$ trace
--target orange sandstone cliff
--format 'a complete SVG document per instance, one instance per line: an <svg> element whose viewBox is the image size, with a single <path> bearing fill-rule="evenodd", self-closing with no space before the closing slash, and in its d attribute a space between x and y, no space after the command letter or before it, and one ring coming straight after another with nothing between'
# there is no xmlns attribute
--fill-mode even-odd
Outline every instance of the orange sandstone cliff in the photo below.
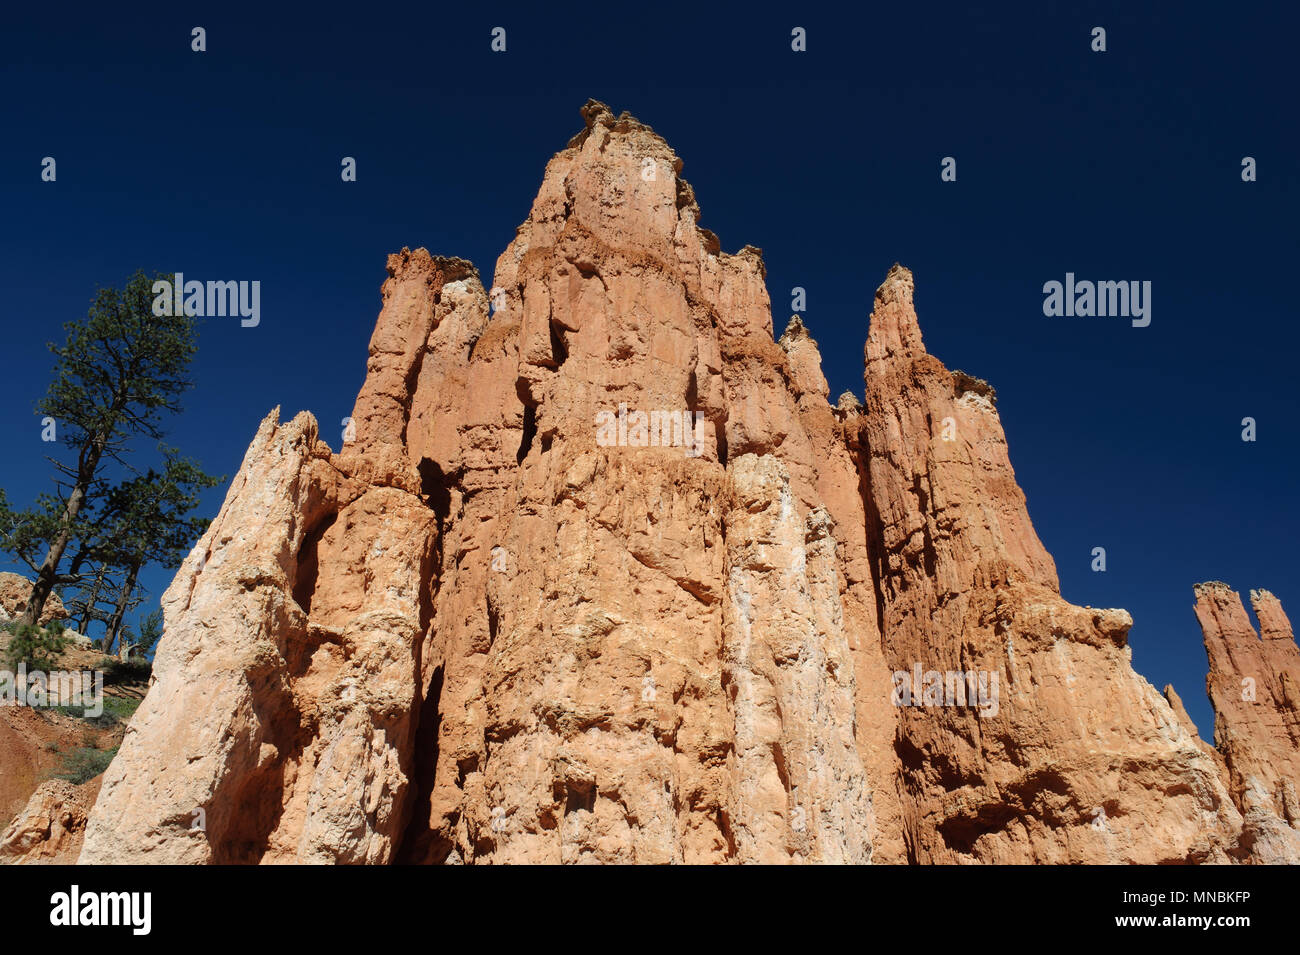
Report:
<svg viewBox="0 0 1300 955"><path fill-rule="evenodd" d="M1060 596L1054 564L1033 531L988 385L947 369L923 347L910 272L895 265L877 291L865 351L865 401L848 394L831 406L817 345L797 317L776 340L759 250L726 254L706 229L676 154L647 126L590 101L584 129L549 163L533 208L485 287L469 262L406 250L391 257L364 382L342 450L330 451L310 414L262 422L219 515L169 587L153 685L106 776L86 828L81 862L576 863L1296 862L1297 653L1288 622L1271 596L1257 598L1263 641L1225 591L1201 591L1198 607L1210 649L1218 751L1201 742L1172 690L1161 695L1130 667L1128 613L1072 606ZM1232 702L1240 673L1254 676L1258 704Z"/></svg>

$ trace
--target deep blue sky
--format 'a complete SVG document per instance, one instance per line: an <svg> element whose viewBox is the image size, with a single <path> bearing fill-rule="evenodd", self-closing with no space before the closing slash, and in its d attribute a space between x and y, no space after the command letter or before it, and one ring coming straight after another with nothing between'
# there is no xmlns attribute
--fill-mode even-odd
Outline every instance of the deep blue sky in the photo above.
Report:
<svg viewBox="0 0 1300 955"><path fill-rule="evenodd" d="M97 285L117 285L138 268L262 282L262 326L244 330L235 319L208 320L184 413L171 440L214 472L233 476L257 424L272 406L315 412L332 447L361 383L387 255L405 245L473 259L490 285L493 263L526 215L548 158L582 126L577 108L591 95L654 126L683 158L708 226L731 252L749 242L764 249L779 335L795 284L808 289L806 322L821 345L832 392L861 391L862 349L874 289L896 259L916 272L918 313L932 354L995 385L1015 469L1070 601L1130 609L1135 666L1158 687L1173 681L1204 734L1213 733L1204 687L1206 661L1192 609L1192 583L1221 578L1240 591L1267 586L1300 615L1295 384L1297 211L1296 17L1265 5L1166 5L1162 12L1134 11L1134 3L900 9L900 4L818 12L811 4L736 8L658 3L593 7L440 5L327 7L292 16L252 10L22 5L0 29L0 277L4 364L0 485L21 505L50 481L33 406L49 382L48 340L61 337L61 322L83 315ZM1121 319L1044 318L1041 286L1070 270L1081 278L1153 281L1153 323L1142 330ZM359 182L340 182L340 157L357 157ZM957 157L958 182L940 183L940 158ZM190 27L207 28L207 53L190 52ZM790 29L808 29L808 53L790 52ZM40 182L41 157L57 158L58 182ZM1091 27L1107 28L1108 52L1089 50ZM490 52L490 29L507 28L507 53ZM1256 157L1260 181L1241 182L1240 160ZM1092 547L1107 548L1108 572L1090 572ZM1259 441L1242 442L1240 420L1256 417ZM157 595L171 576L156 570L144 581ZM214 515L225 488L206 499Z"/></svg>

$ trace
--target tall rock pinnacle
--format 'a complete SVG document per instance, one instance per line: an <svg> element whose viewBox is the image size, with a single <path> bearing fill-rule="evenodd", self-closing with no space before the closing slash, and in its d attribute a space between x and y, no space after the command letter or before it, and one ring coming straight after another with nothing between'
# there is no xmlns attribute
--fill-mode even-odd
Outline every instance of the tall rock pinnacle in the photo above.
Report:
<svg viewBox="0 0 1300 955"><path fill-rule="evenodd" d="M156 681L108 773L87 826L82 862L649 863L1248 862L1263 836L1243 837L1243 804L1182 710L1131 670L1126 612L1075 607L1061 599L1053 562L1032 529L988 385L945 368L922 344L911 272L896 264L877 291L865 351L865 401L847 393L832 407L816 341L797 316L776 341L760 251L747 245L730 255L707 229L679 158L648 126L592 100L581 109L586 126L547 165L535 202L485 287L471 264L418 249L391 255L366 373L343 447L331 452L310 415L263 421L218 516L167 591ZM1280 799L1286 795L1241 753L1226 764ZM1271 643L1290 631L1280 608L1259 611Z"/></svg>
<svg viewBox="0 0 1300 955"><path fill-rule="evenodd" d="M962 861L1080 863L1225 861L1240 823L1214 762L1160 694L1131 669L1126 641L1132 618L1123 611L1075 607L1061 599L1054 564L1034 532L1009 460L1006 440L987 385L949 371L924 349L916 320L911 273L895 265L877 292L865 352L866 401L860 427L885 656L894 673L972 674L999 688L995 706L903 705L895 745L909 861L942 863Z"/></svg>
<svg viewBox="0 0 1300 955"><path fill-rule="evenodd" d="M1300 799L1297 795L1297 782L1300 778L1300 656L1289 621L1276 598L1266 590L1253 590L1250 596L1261 630L1257 635L1238 594L1220 582L1197 584L1195 612L1200 622L1210 666L1207 687L1215 712L1215 743L1226 762L1233 799L1245 818L1245 841L1258 861L1293 864L1300 863Z"/></svg>

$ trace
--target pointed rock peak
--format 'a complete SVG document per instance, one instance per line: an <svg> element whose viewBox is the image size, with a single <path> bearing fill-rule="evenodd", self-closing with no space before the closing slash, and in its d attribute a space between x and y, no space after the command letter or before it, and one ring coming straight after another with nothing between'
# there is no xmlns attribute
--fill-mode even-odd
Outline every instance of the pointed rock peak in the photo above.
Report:
<svg viewBox="0 0 1300 955"><path fill-rule="evenodd" d="M632 127L648 128L625 110L616 117L610 107L604 103L593 98L589 98L580 111L589 129L598 124L610 127L621 125Z"/></svg>
<svg viewBox="0 0 1300 955"><path fill-rule="evenodd" d="M784 348L788 350L791 345L797 341L806 340L812 341L811 336L798 314L791 316L786 328L778 342Z"/></svg>
<svg viewBox="0 0 1300 955"><path fill-rule="evenodd" d="M1294 641L1294 635L1292 626L1278 599L1269 591L1261 589L1253 589L1250 593L1250 599L1260 626L1261 637L1265 640L1277 640Z"/></svg>
<svg viewBox="0 0 1300 955"><path fill-rule="evenodd" d="M1172 684L1167 684L1162 691L1163 695L1173 711L1180 724L1190 733L1195 736L1199 736L1195 723L1187 712L1183 703Z"/></svg>
<svg viewBox="0 0 1300 955"><path fill-rule="evenodd" d="M281 405L276 405L261 421L251 446L264 446L281 426Z"/></svg>
<svg viewBox="0 0 1300 955"><path fill-rule="evenodd" d="M651 128L638 120L626 110L616 116L607 104L590 97L580 109L580 113L584 120L585 128L570 140L568 147L580 147L595 128L602 127L609 130L625 132L635 129L639 129L654 133Z"/></svg>
<svg viewBox="0 0 1300 955"><path fill-rule="evenodd" d="M1230 640L1258 643L1259 637L1247 614L1241 596L1223 581L1209 581L1194 585L1195 602L1194 611L1200 623L1207 649L1213 641Z"/></svg>
<svg viewBox="0 0 1300 955"><path fill-rule="evenodd" d="M825 398L829 395L829 387L822 371L820 351L816 342L811 336L798 315L793 315L778 343L785 353L789 362L790 383L798 395L813 393Z"/></svg>
<svg viewBox="0 0 1300 955"><path fill-rule="evenodd" d="M762 278L766 278L766 268L761 248L747 244L734 254L734 258L749 260L756 264Z"/></svg>
<svg viewBox="0 0 1300 955"><path fill-rule="evenodd" d="M875 294L874 307L870 319L867 354L868 360L897 356L910 356L924 354L925 350L913 304L914 282L911 271L895 262Z"/></svg>
<svg viewBox="0 0 1300 955"><path fill-rule="evenodd" d="M613 125L614 119L613 113L607 105L593 98L589 98L579 111L584 120L585 125L583 130L573 136L567 145L568 148L580 148L585 142L595 127L600 126L608 127Z"/></svg>
<svg viewBox="0 0 1300 955"><path fill-rule="evenodd" d="M1223 581L1206 581L1194 585L1193 589L1196 600L1196 610L1199 616L1203 610L1215 617L1222 615L1233 618L1233 624L1245 621L1247 629L1253 630L1246 619L1244 604L1239 594Z"/></svg>
<svg viewBox="0 0 1300 955"><path fill-rule="evenodd" d="M862 401L851 391L846 390L839 397L837 404L837 410L846 415L852 413L861 413L863 406Z"/></svg>
<svg viewBox="0 0 1300 955"><path fill-rule="evenodd" d="M881 285L876 289L875 300L877 306L897 301L911 304L913 300L914 286L914 279L911 271L896 262L890 269Z"/></svg>
<svg viewBox="0 0 1300 955"><path fill-rule="evenodd" d="M664 138L626 111L616 116L609 106L592 98L580 110L585 125L548 164L546 175L529 219L519 233L529 248L536 245L533 228L553 239L554 225L561 226L574 216L600 239L621 246L629 235L643 242L650 237L669 243L674 240L679 219L689 217L697 230L701 213L691 185L680 176L684 164ZM717 246L716 238L704 237L704 247Z"/></svg>
<svg viewBox="0 0 1300 955"><path fill-rule="evenodd" d="M590 98L580 109L580 113L584 119L588 130L606 118L610 124L613 120L613 113L608 105L594 98Z"/></svg>

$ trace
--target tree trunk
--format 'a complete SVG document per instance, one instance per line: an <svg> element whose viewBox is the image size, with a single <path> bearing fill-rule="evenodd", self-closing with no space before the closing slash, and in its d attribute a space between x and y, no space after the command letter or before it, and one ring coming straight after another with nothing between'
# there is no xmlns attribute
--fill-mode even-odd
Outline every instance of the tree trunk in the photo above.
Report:
<svg viewBox="0 0 1300 955"><path fill-rule="evenodd" d="M71 538L72 528L84 500L86 490L80 478L67 503L62 521L63 529L52 542L35 581L19 624L36 625L56 582L58 566Z"/></svg>
<svg viewBox="0 0 1300 955"><path fill-rule="evenodd" d="M89 628L94 619L94 610L99 598L107 572L107 564L100 564L96 570L94 583L89 592L79 625L79 632L89 637Z"/></svg>
<svg viewBox="0 0 1300 955"><path fill-rule="evenodd" d="M35 626L57 581L59 564L72 537L72 529L92 483L111 434L111 424L109 429L98 431L83 448L78 470L77 481L68 499L62 520L62 530L52 542L32 588L20 624ZM109 422L114 422L125 403L125 398L119 393L108 413Z"/></svg>
<svg viewBox="0 0 1300 955"><path fill-rule="evenodd" d="M138 576L141 564L138 560L130 565L118 597L118 601L107 625L108 629L104 644L106 653L118 638ZM127 656L127 648L124 642L119 649L120 658L125 660Z"/></svg>

